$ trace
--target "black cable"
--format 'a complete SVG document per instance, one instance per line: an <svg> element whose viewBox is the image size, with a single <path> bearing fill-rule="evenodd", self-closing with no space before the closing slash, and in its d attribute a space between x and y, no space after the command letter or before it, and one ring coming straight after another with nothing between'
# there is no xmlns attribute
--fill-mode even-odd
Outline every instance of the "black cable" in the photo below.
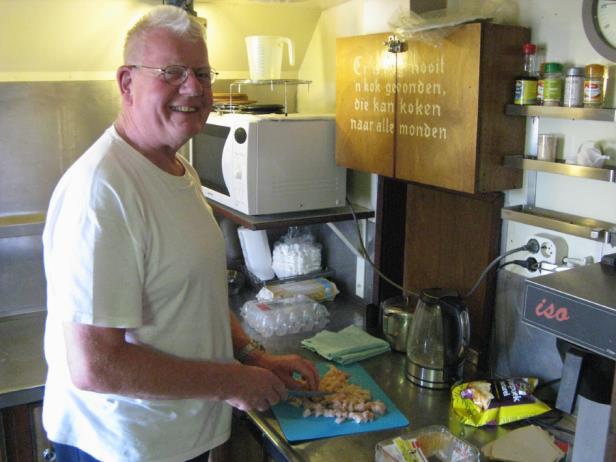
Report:
<svg viewBox="0 0 616 462"><path fill-rule="evenodd" d="M525 260L514 260L504 263L497 268L499 270L508 265L515 264L524 268L531 272L535 272L539 269L540 265L534 257L529 257Z"/></svg>
<svg viewBox="0 0 616 462"><path fill-rule="evenodd" d="M481 283L487 274L499 261L508 256L514 253L521 251L528 251L528 244L511 250L497 257L486 267L477 280L475 284L467 294L462 297L464 298L468 298L474 293Z"/></svg>
<svg viewBox="0 0 616 462"><path fill-rule="evenodd" d="M380 277L393 286L401 290L404 297L406 294L418 296L416 293L394 282L382 273L371 259L365 247L359 226L359 222L356 216L355 212L349 199L346 196L345 200L351 212L355 226L360 248L359 252L363 259L369 263L373 269ZM511 250L495 258L483 271L472 288L463 298L468 298L475 292L489 271L502 259L514 253L522 251L527 251L534 253L539 252L539 242L535 239L530 239L527 244ZM525 260L517 260L513 262L530 270L528 271L536 271L538 264L534 258L530 257ZM510 263L506 263L502 266Z"/></svg>
<svg viewBox="0 0 616 462"><path fill-rule="evenodd" d="M535 391L552 385L557 383L561 381L561 378L557 378L549 381L543 382L540 384L536 386Z"/></svg>
<svg viewBox="0 0 616 462"><path fill-rule="evenodd" d="M354 222L359 243L359 252L363 259L368 262L375 272L384 280L393 286L397 288L403 292L403 296L412 295L418 296L414 292L396 283L389 278L385 275L377 268L375 264L371 259L366 249L361 235L361 231L359 226L359 222L355 214L354 210L350 201L347 196L346 201L349 208L353 217Z"/></svg>

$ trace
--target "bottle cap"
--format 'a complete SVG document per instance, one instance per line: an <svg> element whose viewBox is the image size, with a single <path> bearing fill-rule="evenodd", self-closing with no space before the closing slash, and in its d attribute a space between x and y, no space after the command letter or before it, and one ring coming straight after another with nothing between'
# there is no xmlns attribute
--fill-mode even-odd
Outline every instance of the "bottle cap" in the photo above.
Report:
<svg viewBox="0 0 616 462"><path fill-rule="evenodd" d="M584 76L585 72L584 68L580 67L572 67L567 71L567 75L570 76Z"/></svg>
<svg viewBox="0 0 616 462"><path fill-rule="evenodd" d="M591 64L586 66L585 71L586 69L586 76L603 76L604 72L604 66L599 64Z"/></svg>
<svg viewBox="0 0 616 462"><path fill-rule="evenodd" d="M562 72L562 65L561 63L553 62L546 62L544 68L544 73L548 74L549 73L558 73Z"/></svg>
<svg viewBox="0 0 616 462"><path fill-rule="evenodd" d="M536 45L531 43L527 43L523 45L523 53L526 54L535 54L536 50Z"/></svg>

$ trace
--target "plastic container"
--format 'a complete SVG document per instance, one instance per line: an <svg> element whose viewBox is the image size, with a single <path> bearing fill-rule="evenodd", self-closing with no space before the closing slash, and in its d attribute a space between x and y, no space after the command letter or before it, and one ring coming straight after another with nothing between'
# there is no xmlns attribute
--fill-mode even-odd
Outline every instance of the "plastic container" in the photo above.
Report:
<svg viewBox="0 0 616 462"><path fill-rule="evenodd" d="M260 301L256 300L248 301L242 306L240 313L248 325L264 337L279 336L296 333L323 329L329 321L329 313L326 307L303 295L270 301Z"/></svg>
<svg viewBox="0 0 616 462"><path fill-rule="evenodd" d="M548 106L559 106L561 101L563 88L562 73L562 64L555 62L548 62L544 64L543 85L543 105Z"/></svg>
<svg viewBox="0 0 616 462"><path fill-rule="evenodd" d="M455 436L445 427L438 425L434 425L412 432L401 435L400 438L413 445L413 440L420 449L425 457L431 461L452 462L471 462L480 461L480 453L479 449L467 442ZM405 462L396 446L394 439L389 439L377 443L375 450L375 462Z"/></svg>
<svg viewBox="0 0 616 462"><path fill-rule="evenodd" d="M287 233L279 241L274 244L272 268L278 278L282 279L301 275L310 274L321 270L321 245L315 242L314 236L309 232L304 232L296 227L291 227Z"/></svg>
<svg viewBox="0 0 616 462"><path fill-rule="evenodd" d="M546 161L555 161L558 147L559 139L559 135L555 134L543 133L538 135L537 152L537 160Z"/></svg>
<svg viewBox="0 0 616 462"><path fill-rule="evenodd" d="M597 64L592 64L585 67L584 93L584 107L596 107L594 108L602 107L604 95L603 92L604 66Z"/></svg>
<svg viewBox="0 0 616 462"><path fill-rule="evenodd" d="M585 70L581 67L573 67L568 70L565 79L563 98L563 106L570 107L583 107L584 87L584 78Z"/></svg>

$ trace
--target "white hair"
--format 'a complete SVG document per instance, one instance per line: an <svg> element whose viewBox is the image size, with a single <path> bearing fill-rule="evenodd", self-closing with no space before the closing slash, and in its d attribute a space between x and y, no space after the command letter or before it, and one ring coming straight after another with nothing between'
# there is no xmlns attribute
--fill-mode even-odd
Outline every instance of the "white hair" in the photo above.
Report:
<svg viewBox="0 0 616 462"><path fill-rule="evenodd" d="M153 8L144 15L129 29L126 35L124 45L124 64L130 64L138 56L143 48L149 32L155 29L165 29L177 35L190 41L195 41L204 40L204 34L205 30L202 24L194 17L189 14L181 8L171 5L160 5Z"/></svg>

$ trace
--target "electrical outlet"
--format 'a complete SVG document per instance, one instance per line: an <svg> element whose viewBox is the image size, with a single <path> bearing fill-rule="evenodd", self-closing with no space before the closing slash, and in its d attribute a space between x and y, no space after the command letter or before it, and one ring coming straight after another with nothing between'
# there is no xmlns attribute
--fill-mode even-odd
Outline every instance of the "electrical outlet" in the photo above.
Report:
<svg viewBox="0 0 616 462"><path fill-rule="evenodd" d="M536 239L539 243L539 252L533 255L539 263L544 262L556 265L563 265L563 260L568 254L568 243L561 237L556 236L544 233L538 233L530 237Z"/></svg>

